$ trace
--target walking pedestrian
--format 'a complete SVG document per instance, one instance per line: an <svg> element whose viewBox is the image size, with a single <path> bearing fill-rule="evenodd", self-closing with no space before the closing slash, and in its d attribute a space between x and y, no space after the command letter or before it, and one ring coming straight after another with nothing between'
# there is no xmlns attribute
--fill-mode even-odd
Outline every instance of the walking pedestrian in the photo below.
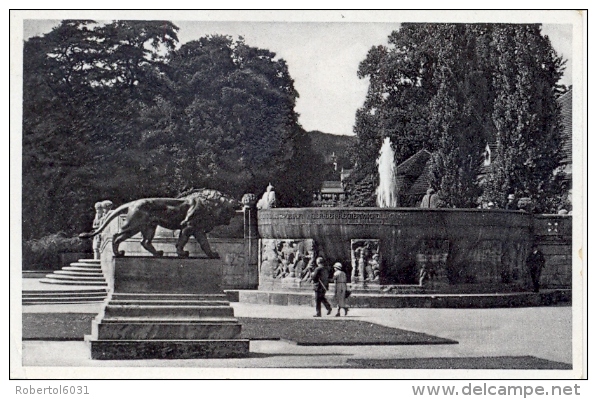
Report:
<svg viewBox="0 0 597 399"><path fill-rule="evenodd" d="M327 310L327 314L330 315L332 311L332 307L325 297L325 295L329 287L329 271L324 262L322 257L318 257L316 261L316 267L312 274L312 278L313 288L315 292L316 306L316 313L313 317L321 317L321 305L323 304Z"/></svg>
<svg viewBox="0 0 597 399"><path fill-rule="evenodd" d="M337 317L341 316L341 309L344 309L345 315L346 316L348 312L348 307L346 304L347 280L346 273L342 269L342 264L338 262L334 264L334 271L333 280L335 284L335 298L338 306L338 310L335 316Z"/></svg>

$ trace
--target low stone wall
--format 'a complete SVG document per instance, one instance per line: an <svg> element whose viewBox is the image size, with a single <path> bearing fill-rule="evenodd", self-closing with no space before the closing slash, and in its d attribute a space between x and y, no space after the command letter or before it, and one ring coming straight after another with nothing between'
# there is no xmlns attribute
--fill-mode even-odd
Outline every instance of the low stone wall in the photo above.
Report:
<svg viewBox="0 0 597 399"><path fill-rule="evenodd" d="M310 208L279 208L261 211L258 216L259 233L261 238L260 255L260 289L271 290L298 287L291 268L286 273L278 271L280 264L291 263L289 256L286 260L284 247L300 248L306 240L311 240L318 256L322 256L330 265L335 262L342 263L350 276L359 262L357 248L366 244L368 253L378 254L381 260L378 284L384 287L421 284L421 275L428 269L435 273L432 282L442 292L455 286L484 287L499 293L508 290L527 290L533 285L525 262L533 242L538 243L547 261L541 277L541 287L571 289L572 263L572 218L566 215L534 215L518 211L453 209L371 208L336 208L332 209Z"/></svg>
<svg viewBox="0 0 597 399"><path fill-rule="evenodd" d="M213 250L218 252L224 265L223 272L223 289L256 289L260 283L258 260L260 249L258 242L259 237L256 227L256 216L253 209L251 213L239 213L228 226L219 226L207 236ZM556 288L571 289L572 283L572 216L564 215L535 215L530 222L528 240L537 242L546 259L546 265L541 277L541 287L546 288ZM512 247L513 251L494 251L492 246L476 246L468 256L471 260L468 270L475 271L477 284L491 284L499 277L499 264L504 263L515 265L511 269L512 283L529 281L524 263L528 248L511 237L507 241L520 248ZM102 234L101 252L102 266L108 282L113 274L112 235L118 231L126 218L122 216L114 220ZM156 249L164 251L165 256L176 256L174 245L179 232L158 228L154 242ZM291 285L285 280L276 280L270 277L261 276L263 288L267 290L288 289L310 289L310 282L305 282L297 285L295 279ZM150 256L139 244L140 236L135 236L119 246L130 256ZM484 212L482 218L487 227L482 234L487 235L487 230L505 216L512 218L514 215L503 212L490 213ZM184 248L190 252L190 257L201 257L205 255L196 241L192 239ZM520 232L520 226L515 226L516 233ZM348 240L345 244L349 249L351 244ZM492 237L502 241L504 237ZM477 234L475 241L480 240Z"/></svg>
<svg viewBox="0 0 597 399"><path fill-rule="evenodd" d="M535 215L533 228L535 241L545 256L546 264L541 276L541 286L551 288L572 288L572 216L566 215Z"/></svg>

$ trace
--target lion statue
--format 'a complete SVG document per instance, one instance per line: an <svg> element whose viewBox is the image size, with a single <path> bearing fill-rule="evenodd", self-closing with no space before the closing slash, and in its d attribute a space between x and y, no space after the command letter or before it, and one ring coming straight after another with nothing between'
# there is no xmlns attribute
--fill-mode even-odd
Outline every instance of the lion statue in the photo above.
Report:
<svg viewBox="0 0 597 399"><path fill-rule="evenodd" d="M79 234L79 238L91 238L102 232L110 222L118 216L126 213L126 220L120 231L113 236L112 245L115 258L124 256L124 251L118 250L120 244L140 232L142 236L141 245L152 254L157 257L163 256L163 251L159 251L151 244L158 226L173 230L181 230L176 246L177 256L182 257L188 257L190 252L183 250L191 236L195 237L202 249L209 258L219 258L218 253L211 250L206 234L216 226L229 224L236 212L243 205L238 201L228 197L218 191L209 189L189 190L179 198L149 198L136 200L122 205L111 212L93 232Z"/></svg>

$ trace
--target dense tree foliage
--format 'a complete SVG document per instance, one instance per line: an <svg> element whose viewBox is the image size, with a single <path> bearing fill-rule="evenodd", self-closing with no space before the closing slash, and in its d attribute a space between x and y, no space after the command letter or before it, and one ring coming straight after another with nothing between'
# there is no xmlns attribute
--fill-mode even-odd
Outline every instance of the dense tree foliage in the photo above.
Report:
<svg viewBox="0 0 597 399"><path fill-rule="evenodd" d="M367 194L358 192L359 188L368 189L369 184L360 184L359 180L371 180L378 151L384 137L390 137L394 146L396 163L400 163L423 148L433 152L429 180L447 206L470 207L475 205L480 195L502 205L508 193L530 196L541 202L540 193L550 196L546 189L557 190L552 173L559 163L561 139L556 98L564 88L558 85L565 64L552 48L548 38L542 35L540 25L456 24L403 24L400 30L392 32L388 39L388 46L374 46L359 66L359 77L369 79L369 89L365 103L356 113L355 130L359 143L354 157L360 171L353 176L351 198L368 198ZM487 143L496 143L498 149L490 172L484 182L478 178L483 149Z"/></svg>
<svg viewBox="0 0 597 399"><path fill-rule="evenodd" d="M142 148L136 146L138 132L135 127L135 119L144 103L152 101L149 92L161 63L159 53L172 48L176 41L176 26L166 22L120 22L99 26L92 21L65 21L45 36L32 38L24 43L23 94L23 230L25 238L62 230L71 231L83 229L93 215L93 201L102 197L112 196L117 201L127 198L127 191L148 185L146 180L148 163Z"/></svg>
<svg viewBox="0 0 597 399"><path fill-rule="evenodd" d="M155 196L173 196L188 188L211 187L239 197L245 192L260 193L270 181L275 186L281 205L305 205L310 202L312 193L319 184L320 159L310 157L310 139L299 123L294 107L298 96L284 60L269 51L248 46L242 38L236 41L224 36L210 36L179 46L176 25L163 21L117 21L103 25L90 21L64 21L48 34L27 40L24 45L23 128L23 230L25 239L59 231L76 232L90 228L94 201L108 198L117 204L137 198Z"/></svg>
<svg viewBox="0 0 597 399"><path fill-rule="evenodd" d="M492 42L495 48L492 60L498 72L494 78L494 84L500 88L496 95L495 104L491 117L496 127L497 160L492 165L487 177L485 197L501 205L505 204L505 193L531 197L538 211L556 211L553 199L561 195L562 187L558 181L561 176L554 173L562 158L561 122L559 105L556 99L562 88L557 84L563 72L563 63L552 47L548 38L541 36L539 25L513 26L498 26L492 33Z"/></svg>

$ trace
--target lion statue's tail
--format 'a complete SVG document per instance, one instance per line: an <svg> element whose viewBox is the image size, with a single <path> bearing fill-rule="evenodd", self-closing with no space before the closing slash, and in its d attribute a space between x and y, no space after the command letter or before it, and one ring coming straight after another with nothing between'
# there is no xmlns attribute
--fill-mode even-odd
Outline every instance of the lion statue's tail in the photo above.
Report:
<svg viewBox="0 0 597 399"><path fill-rule="evenodd" d="M127 212L131 204L132 203L126 203L112 211L109 215L96 230L87 233L83 233L79 234L79 239L84 239L91 238L102 232L108 225L108 224L118 216Z"/></svg>

